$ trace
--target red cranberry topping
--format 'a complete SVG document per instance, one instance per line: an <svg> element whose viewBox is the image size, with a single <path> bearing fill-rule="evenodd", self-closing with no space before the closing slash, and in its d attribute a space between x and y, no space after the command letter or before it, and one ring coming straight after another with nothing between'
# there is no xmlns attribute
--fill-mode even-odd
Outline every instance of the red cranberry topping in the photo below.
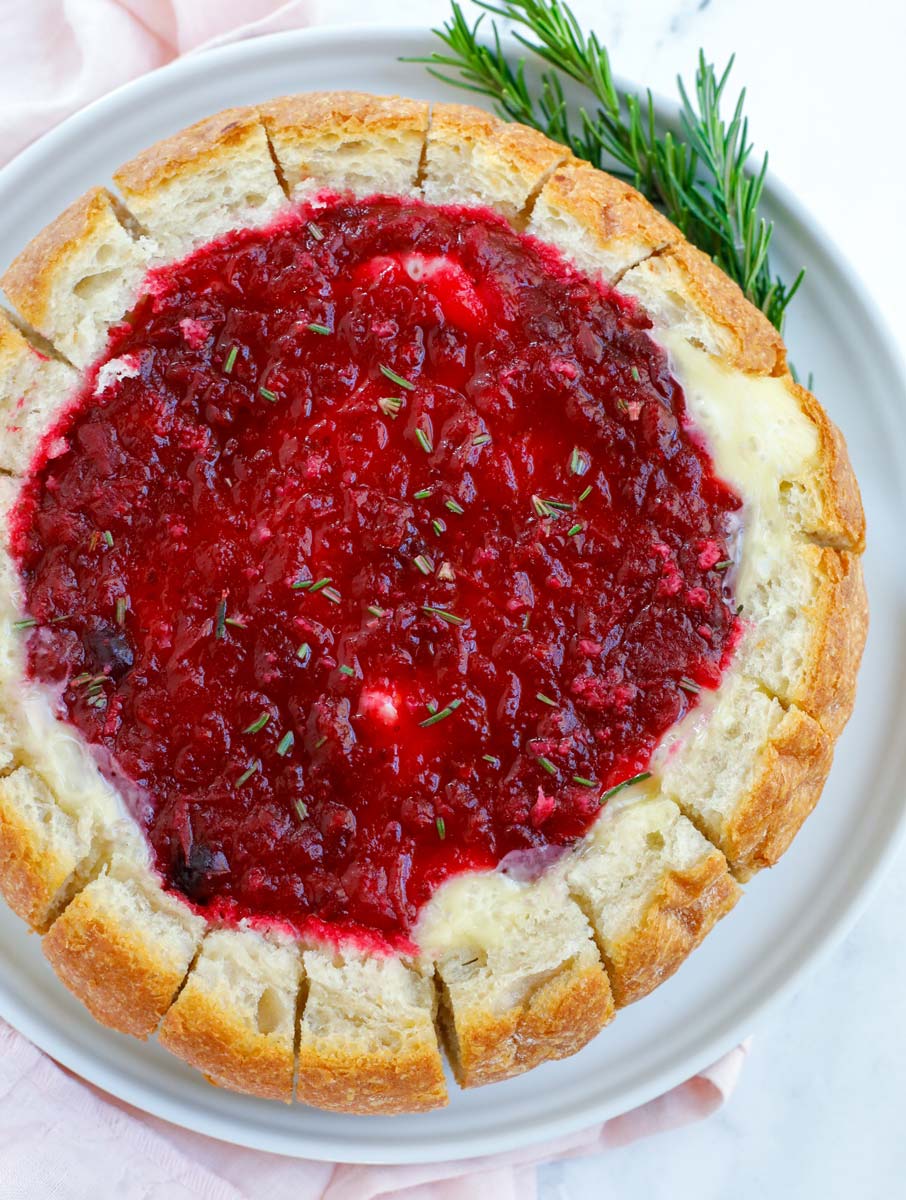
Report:
<svg viewBox="0 0 906 1200"><path fill-rule="evenodd" d="M94 379L46 443L18 512L17 543L29 611L38 623L28 642L31 675L63 687L58 709L144 798L140 816L165 883L208 912L374 936L402 946L422 903L455 871L494 865L511 851L569 844L589 828L606 790L646 768L659 738L718 680L733 644L735 622L725 571L740 499L714 475L707 453L686 423L683 395L642 314L491 214L381 198L358 202L329 196L268 231L234 234L149 279L146 298L113 337L107 357L127 360L96 397Z"/></svg>

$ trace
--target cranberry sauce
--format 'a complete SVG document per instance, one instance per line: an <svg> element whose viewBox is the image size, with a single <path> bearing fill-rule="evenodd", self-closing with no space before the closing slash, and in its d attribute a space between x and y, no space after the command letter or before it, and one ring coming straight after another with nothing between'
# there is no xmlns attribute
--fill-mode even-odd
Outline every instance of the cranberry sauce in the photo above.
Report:
<svg viewBox="0 0 906 1200"><path fill-rule="evenodd" d="M718 680L733 643L735 621L724 573L740 500L719 478L685 418L683 396L641 313L490 213L384 199L324 198L271 230L235 234L148 278L146 296L111 340L108 361L44 446L17 516L16 543L30 615L29 671L59 689L59 715L81 730L107 771L130 780L159 870L167 886L219 918L253 917L405 944L419 907L452 872L494 865L510 851L570 843L589 828L608 789L645 769L660 737Z"/></svg>

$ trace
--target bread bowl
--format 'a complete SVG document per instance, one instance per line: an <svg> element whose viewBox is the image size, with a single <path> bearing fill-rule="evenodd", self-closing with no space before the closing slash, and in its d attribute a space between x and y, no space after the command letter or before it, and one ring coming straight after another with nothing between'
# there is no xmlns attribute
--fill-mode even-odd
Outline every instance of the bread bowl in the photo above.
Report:
<svg viewBox="0 0 906 1200"><path fill-rule="evenodd" d="M835 736L849 711L865 623L860 573L861 511L841 440L814 401L788 380L780 340L724 278L629 188L571 160L560 146L466 108L333 95L295 98L214 119L144 155L117 174L133 220L103 194L95 192L19 259L2 284L30 331L5 323L2 340L6 506L13 506L42 435L61 417L84 369L100 353L106 328L133 306L146 267L166 263L231 229L279 220L284 186L293 204L318 202L320 189L349 187L360 200L377 189L442 203L483 204L641 304L672 364L720 476L734 484L747 502L733 598L753 613L713 695L707 692L661 740L651 778L613 798L588 833L535 880L499 871L471 872L449 880L423 908L410 947L393 954L308 929L302 937L222 914L204 916L161 890L144 842L80 738L23 689L21 598L10 561L3 708L9 730L2 793L3 888L11 904L45 935L45 951L65 982L107 1023L144 1037L160 1025L160 1040L221 1084L284 1100L293 1093L294 1038L297 1099L347 1111L412 1111L442 1102L444 1091L436 1030L441 1029L458 1080L466 1086L492 1081L578 1049L624 1004L643 995L673 971L739 895L737 880L778 859L821 790ZM34 331L49 339L72 365L34 354ZM740 445L753 448L751 471L738 461ZM774 423L744 424L750 413L771 414ZM107 371L111 395L127 375ZM242 184L224 195L224 178Z"/></svg>

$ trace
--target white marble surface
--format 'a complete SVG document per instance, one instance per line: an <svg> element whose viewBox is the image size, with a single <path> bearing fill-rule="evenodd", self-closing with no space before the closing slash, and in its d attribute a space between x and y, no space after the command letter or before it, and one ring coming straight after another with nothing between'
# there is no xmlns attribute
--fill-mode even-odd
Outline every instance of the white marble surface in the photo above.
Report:
<svg viewBox="0 0 906 1200"><path fill-rule="evenodd" d="M601 1200L642 1197L646 1200L761 1200L766 1192L799 1200L896 1197L906 1194L906 1139L903 1132L903 1089L906 1084L906 1045L902 997L906 984L901 915L906 911L906 875L902 856L863 917L834 956L794 999L759 1024L743 1080L730 1105L707 1122L602 1156L543 1169L540 1200ZM906 353L906 254L902 233L906 172L901 130L906 8L894 0L864 0L857 6L804 0L684 0L573 0L574 12L610 46L615 71L673 96L675 73L691 74L699 45L718 63L737 53L736 82L745 84L756 146L770 148L772 169L793 189L857 269ZM448 12L447 0L397 0L384 8L363 5L361 0L321 0L319 17L336 22L438 23Z"/></svg>

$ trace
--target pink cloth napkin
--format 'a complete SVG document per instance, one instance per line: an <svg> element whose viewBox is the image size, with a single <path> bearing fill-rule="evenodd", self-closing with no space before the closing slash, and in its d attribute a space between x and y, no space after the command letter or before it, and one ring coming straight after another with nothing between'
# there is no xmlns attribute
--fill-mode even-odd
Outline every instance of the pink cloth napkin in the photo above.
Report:
<svg viewBox="0 0 906 1200"><path fill-rule="evenodd" d="M735 1087L748 1048L741 1046L704 1071L650 1103L588 1130L504 1155L453 1162L403 1166L347 1166L296 1159L244 1149L185 1131L120 1103L64 1070L0 1021L0 1200L34 1200L38 1197L83 1200L279 1200L463 1200L491 1196L496 1200L534 1200L535 1165L615 1147L707 1116L723 1104Z"/></svg>
<svg viewBox="0 0 906 1200"><path fill-rule="evenodd" d="M293 1159L230 1146L149 1117L91 1087L54 1062L0 1021L0 1200L77 1200L243 1200L265 1196L270 1200L460 1200L493 1195L496 1200L532 1200L537 1163L596 1152L705 1117L725 1102L734 1088L747 1051L744 1046L658 1099L591 1129L506 1155L430 1165L357 1167ZM0 164L59 120L119 84L188 51L229 40L309 24L309 0L31 0L0 0Z"/></svg>

